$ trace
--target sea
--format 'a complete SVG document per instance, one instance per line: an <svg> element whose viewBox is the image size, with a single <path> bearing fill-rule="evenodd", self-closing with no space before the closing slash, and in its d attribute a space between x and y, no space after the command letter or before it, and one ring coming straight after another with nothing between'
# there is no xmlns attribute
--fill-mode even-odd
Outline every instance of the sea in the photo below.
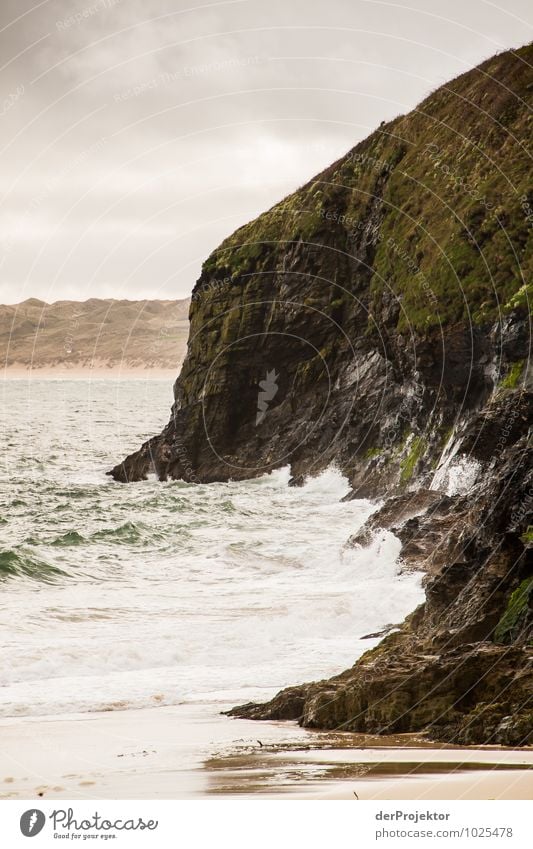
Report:
<svg viewBox="0 0 533 849"><path fill-rule="evenodd" d="M420 575L402 570L399 541L389 532L378 534L370 548L349 548L345 543L379 505L366 500L343 501L350 485L335 467L297 488L288 487L289 467L250 481L199 485L176 481L161 483L154 479L127 485L114 482L105 472L168 422L172 393L171 381L150 379L31 379L4 380L1 386L0 553L0 717L39 717L198 704L221 707L273 696L281 687L338 674L379 641L366 636L398 623L424 599Z"/></svg>

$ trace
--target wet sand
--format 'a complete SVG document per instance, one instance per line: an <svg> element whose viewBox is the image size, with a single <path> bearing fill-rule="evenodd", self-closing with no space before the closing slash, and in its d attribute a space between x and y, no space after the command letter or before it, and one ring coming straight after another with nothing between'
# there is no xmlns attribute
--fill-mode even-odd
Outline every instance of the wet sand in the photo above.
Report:
<svg viewBox="0 0 533 849"><path fill-rule="evenodd" d="M117 380L140 379L167 380L174 382L182 364L178 360L175 367L169 368L155 368L140 366L134 367L126 365L107 366L104 362L97 362L91 367L74 365L69 367L63 364L55 366L48 366L41 368L29 368L23 365L18 366L14 365L0 370L0 379L7 380L91 380L110 379Z"/></svg>
<svg viewBox="0 0 533 849"><path fill-rule="evenodd" d="M406 735L382 738L304 730L292 723L258 723L221 717L218 705L193 705L48 718L41 717L0 720L0 799L62 798L67 799L180 799L208 797L310 799L379 799L533 799L533 749L459 748L438 745Z"/></svg>

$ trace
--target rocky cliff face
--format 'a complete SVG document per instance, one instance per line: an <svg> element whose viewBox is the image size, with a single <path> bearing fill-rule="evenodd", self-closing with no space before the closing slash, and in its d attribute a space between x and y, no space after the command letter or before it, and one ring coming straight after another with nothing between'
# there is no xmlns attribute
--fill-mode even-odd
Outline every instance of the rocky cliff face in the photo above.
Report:
<svg viewBox="0 0 533 849"><path fill-rule="evenodd" d="M154 469L161 479L172 477L201 482L251 477L290 463L295 483L335 462L350 479L354 496L387 499L383 508L350 544L365 544L376 529L391 528L402 538L404 562L427 570L426 602L403 626L338 678L287 690L267 705L238 708L239 716L297 718L306 725L372 731L430 730L439 737L461 741L523 743L531 726L531 600L533 596L531 547L533 383L530 365L532 287L530 281L533 196L528 185L532 46L497 56L435 92L414 111L383 126L311 182L226 240L207 260L193 294L187 359L176 383L172 417L166 429L110 472L119 481L138 480ZM462 487L453 485L463 466Z"/></svg>

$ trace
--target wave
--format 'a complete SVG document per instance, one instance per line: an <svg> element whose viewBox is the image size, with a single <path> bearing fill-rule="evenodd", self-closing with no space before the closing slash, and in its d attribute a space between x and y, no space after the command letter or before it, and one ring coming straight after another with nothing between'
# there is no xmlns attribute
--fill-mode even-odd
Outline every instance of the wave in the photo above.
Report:
<svg viewBox="0 0 533 849"><path fill-rule="evenodd" d="M86 541L84 537L76 531L70 531L53 540L51 544L53 546L71 546L80 545L86 543Z"/></svg>
<svg viewBox="0 0 533 849"><path fill-rule="evenodd" d="M139 542L142 536L142 530L144 527L142 523L136 524L130 521L128 521L123 524L115 528L109 528L98 531L91 535L91 540L96 541L104 540L109 542L128 543L135 543Z"/></svg>
<svg viewBox="0 0 533 849"><path fill-rule="evenodd" d="M5 580L14 577L24 576L47 583L53 583L55 578L69 574L58 567L30 555L21 551L11 550L0 551L0 580Z"/></svg>
<svg viewBox="0 0 533 849"><path fill-rule="evenodd" d="M298 679L327 678L348 666L374 642L362 637L402 619L423 597L418 575L400 575L395 538L379 539L371 549L344 551L346 541L376 507L366 501L342 501L350 488L347 479L334 467L296 487L288 486L291 474L288 466L250 481L203 484L145 481L131 487L115 488L102 473L99 484L87 483L94 469L94 457L67 435L68 462L57 481L40 482L39 489L28 479L5 495L9 525L0 528L0 569L6 610L2 624L6 641L0 686L0 716L47 715L207 701L229 704L265 698ZM29 504L10 511L12 494Z"/></svg>
<svg viewBox="0 0 533 849"><path fill-rule="evenodd" d="M129 544L142 542L149 543L165 542L168 535L165 531L146 524L128 521L114 528L104 528L93 533L87 537L84 536L76 530L70 530L52 539L41 537L32 536L24 538L24 545L35 547L40 546L49 546L61 548L88 546L92 543L105 543ZM177 534L182 538L188 535L184 526L172 525L171 539L175 540Z"/></svg>

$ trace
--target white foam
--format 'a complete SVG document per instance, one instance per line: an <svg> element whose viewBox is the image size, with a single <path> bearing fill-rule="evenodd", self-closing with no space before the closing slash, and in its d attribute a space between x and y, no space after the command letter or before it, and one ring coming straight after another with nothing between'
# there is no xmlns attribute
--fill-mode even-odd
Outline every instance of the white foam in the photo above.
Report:
<svg viewBox="0 0 533 849"><path fill-rule="evenodd" d="M481 463L474 459L468 457L462 456L456 459L451 454L447 459L436 471L430 487L431 489L445 492L449 496L467 494L475 485L482 468Z"/></svg>
<svg viewBox="0 0 533 849"><path fill-rule="evenodd" d="M288 685L341 672L374 643L360 637L401 620L424 598L418 575L400 575L397 561L399 542L389 533L376 538L369 549L344 551L345 542L377 507L366 500L341 502L349 483L334 467L298 487L288 487L288 467L256 480L195 486L151 481L116 487L102 474L93 482L94 454L103 470L127 452L110 414L116 389L101 387L93 408L84 407L81 382L68 390L81 396L63 409L47 383L31 416L31 427L22 427L16 452L27 451L29 440L39 440L30 450L43 458L46 480L35 488L32 475L14 467L7 492L25 502L9 512L9 525L0 526L4 546L22 544L38 557L68 572L52 586L22 577L2 584L3 614L0 623L0 713L4 715L70 713L221 698L231 702L269 695ZM4 411L14 422L25 421L23 399L11 398ZM51 542L76 530L84 540L75 545L55 546ZM51 447L49 434L61 433L63 452ZM132 407L137 396L132 389L118 387ZM142 435L156 431L156 423L142 420ZM78 435L90 426L95 439L80 442ZM145 398L138 400L139 418L146 415ZM73 481L91 480L86 489Z"/></svg>

